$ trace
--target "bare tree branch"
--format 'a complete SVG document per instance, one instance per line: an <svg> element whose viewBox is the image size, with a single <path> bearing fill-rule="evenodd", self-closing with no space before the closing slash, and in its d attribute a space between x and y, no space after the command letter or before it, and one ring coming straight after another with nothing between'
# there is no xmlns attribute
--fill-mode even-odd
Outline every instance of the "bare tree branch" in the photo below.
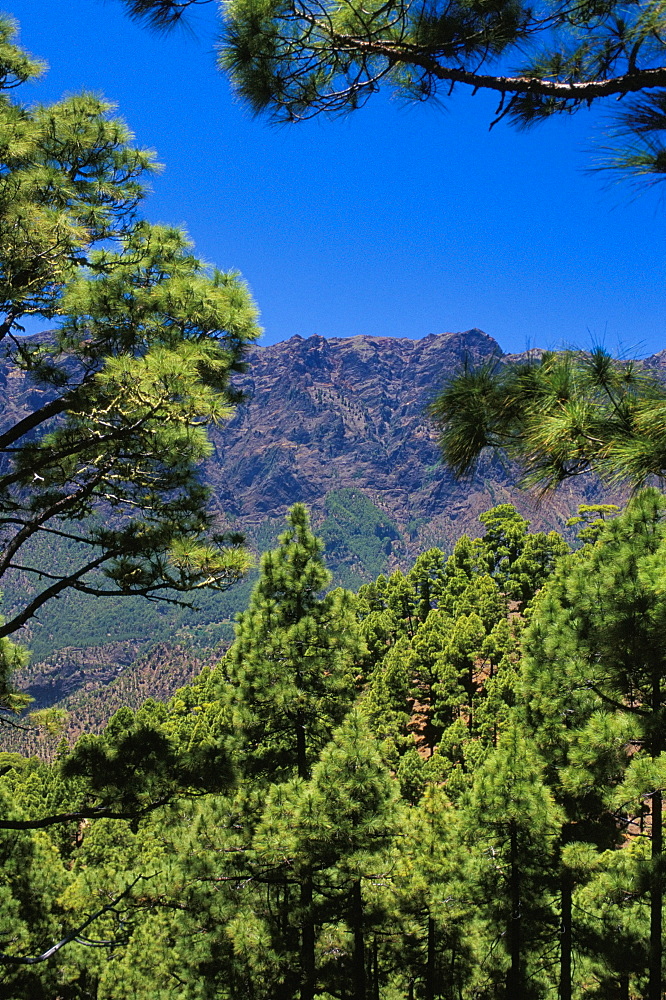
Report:
<svg viewBox="0 0 666 1000"><path fill-rule="evenodd" d="M89 819L109 819L134 821L167 804L172 800L173 794L157 799L140 809L131 811L120 811L103 806L93 807L65 813L53 814L36 819L14 820L0 818L0 830L11 830L22 831L44 829L63 823L74 822ZM182 795L182 789L177 794Z"/></svg>
<svg viewBox="0 0 666 1000"><path fill-rule="evenodd" d="M104 914L113 910L124 899L128 896L139 881L154 878L158 873L149 876L139 875L111 902L97 910L80 925L58 942L37 956L12 956L0 950L0 964L13 965L33 965L46 961L68 944L80 937L81 933L97 919Z"/></svg>

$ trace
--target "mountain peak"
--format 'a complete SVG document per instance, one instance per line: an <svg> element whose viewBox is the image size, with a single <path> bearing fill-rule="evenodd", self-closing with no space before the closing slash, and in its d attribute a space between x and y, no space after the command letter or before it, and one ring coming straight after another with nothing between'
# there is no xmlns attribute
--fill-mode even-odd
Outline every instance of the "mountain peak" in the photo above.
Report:
<svg viewBox="0 0 666 1000"><path fill-rule="evenodd" d="M388 566L407 562L416 553L437 544L447 549L464 530L476 537L479 531L478 514L499 502L513 502L536 526L559 527L582 500L579 484L560 493L554 505L537 508L532 498L516 488L508 471L488 458L476 479L459 483L441 463L436 432L427 417L427 408L445 382L465 360L475 364L504 354L495 340L476 327L468 331L431 334L419 340L361 335L346 338L298 337L251 352L249 371L238 383L249 399L227 426L212 431L215 455L207 464L206 477L213 487L218 512L250 535L266 537L267 525L279 526L288 507L298 500L310 506L317 528L330 523L333 510L354 508L365 525L365 537L389 523L394 537L385 543ZM338 552L336 558L353 562L351 555Z"/></svg>

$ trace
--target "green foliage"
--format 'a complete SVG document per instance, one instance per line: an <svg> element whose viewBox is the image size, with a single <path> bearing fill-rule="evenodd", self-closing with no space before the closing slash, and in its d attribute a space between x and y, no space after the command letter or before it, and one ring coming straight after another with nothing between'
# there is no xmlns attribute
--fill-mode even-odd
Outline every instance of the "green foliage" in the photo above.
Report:
<svg viewBox="0 0 666 1000"><path fill-rule="evenodd" d="M663 413L666 391L661 383L635 363L614 361L601 347L587 353L576 351L545 353L517 366L494 361L477 369L467 368L452 378L431 407L431 414L441 433L440 440L444 458L458 476L469 473L486 447L503 452L520 466L524 485L547 491L571 476L593 470L609 483L627 481L636 486L645 484L652 475L662 476L666 464Z"/></svg>
<svg viewBox="0 0 666 1000"><path fill-rule="evenodd" d="M468 824L467 837L472 855L469 876L481 919L501 930L507 957L496 956L490 977L498 986L505 979L510 996L526 997L544 995L547 980L542 978L550 963L549 947L555 921L552 911L552 881L556 859L554 845L561 818L553 797L543 780L543 766L530 742L516 725L511 725L500 739L497 748L488 756L475 775L466 820Z"/></svg>
<svg viewBox="0 0 666 1000"><path fill-rule="evenodd" d="M217 534L196 466L209 452L205 426L229 417L237 397L229 379L241 367L246 346L257 336L256 310L239 276L209 269L193 255L189 241L181 230L148 224L137 215L147 176L154 167L152 155L133 146L131 133L108 102L91 95L73 96L50 106L29 108L10 99L10 89L37 74L39 66L12 44L13 24L0 20L0 337L4 365L18 393L0 431L0 580L13 573L22 583L13 589L10 613L0 627L0 642L29 622L45 604L69 590L90 595L141 596L171 600L198 587L226 587L246 570L249 560L237 537ZM24 316L39 316L58 324L51 335L21 339ZM63 567L53 539L68 542L73 561Z"/></svg>
<svg viewBox="0 0 666 1000"><path fill-rule="evenodd" d="M587 841L605 850L596 863L568 879L581 879L574 891L596 909L621 871L624 885L617 898L629 904L620 916L619 932L628 944L624 962L620 954L604 953L605 971L600 975L598 929L586 928L591 964L602 982L623 980L625 990L640 967L650 969L647 979L636 980L643 996L658 999L662 987L661 908L662 828L664 672L661 640L663 609L664 498L653 488L636 495L623 513L612 520L576 556L563 564L535 603L533 619L526 632L524 668L525 711L548 763L550 784L567 811L566 839ZM648 802L651 815L650 830L651 858L634 842L626 865L612 852L624 827L633 839L643 831ZM650 927L640 931L641 917L631 903L649 897Z"/></svg>
<svg viewBox="0 0 666 1000"><path fill-rule="evenodd" d="M559 535L529 534L527 522L508 504L482 515L487 534L473 542L463 535L448 560L438 549L423 553L407 576L397 573L360 588L358 610L362 617L361 628L372 652L370 676L362 705L410 800L417 801L429 781L446 780L449 793L456 800L469 785L471 776L507 724L517 697L518 678L516 664L522 619L515 613L510 618L506 592L527 601L545 582L560 555L569 550ZM418 764L409 747L418 746L422 764Z"/></svg>
<svg viewBox="0 0 666 1000"><path fill-rule="evenodd" d="M30 981L6 965L12 995L64 995L75 1000L178 996L186 1000L313 1000L336 997L436 1000L545 1000L549 997L651 997L654 964L649 909L662 859L652 850L651 806L666 779L666 750L661 749L662 664L656 645L662 620L663 498L649 490L607 524L596 542L560 559L561 541L529 533L528 524L506 505L484 515L485 539L463 539L449 558L432 549L411 570L364 585L358 596L326 590L330 578L304 508L295 506L276 548L265 555L248 609L238 620L236 643L222 661L179 691L167 706L149 702L135 713L123 708L100 735L82 737L72 752L63 746L53 767L7 753L0 762L0 791L36 819L67 809L74 818L41 831L19 831L26 848L38 840L58 859L48 877L27 865L24 878L43 902L40 933L52 941L54 915L73 928L111 899L123 898L95 918L90 936L106 948L72 941ZM0 908L18 926L24 953L39 951L30 918L18 923L18 882ZM529 577L530 602L506 600L530 553L545 554Z"/></svg>
<svg viewBox="0 0 666 1000"><path fill-rule="evenodd" d="M118 711L100 736L85 735L80 738L71 754L63 760L61 767L64 778L78 778L97 808L109 810L130 819L167 802L183 792L221 790L233 782L230 764L224 743L224 733L216 732L206 717L190 712L168 711L164 705L147 701L137 713L125 708Z"/></svg>
<svg viewBox="0 0 666 1000"><path fill-rule="evenodd" d="M648 489L639 494L621 515L609 522L597 545L587 548L561 569L537 606L535 620L528 633L528 669L541 670L546 658L560 669L560 684L568 674L565 690L569 693L571 684L581 692L576 698L596 707L628 713L633 719L641 742L653 756L661 753L661 707L665 681L661 636L663 628L663 603L664 499L655 489Z"/></svg>
<svg viewBox="0 0 666 1000"><path fill-rule="evenodd" d="M613 516L619 512L619 508L612 504L598 504L594 505L579 505L578 514L568 519L565 527L571 527L582 525L577 534L578 540L584 544L593 544L598 540L604 529L607 518Z"/></svg>
<svg viewBox="0 0 666 1000"><path fill-rule="evenodd" d="M262 556L260 577L252 593L248 609L239 617L236 638L224 662L228 677L226 693L236 728L242 736L244 764L251 772L288 775L295 769L302 778L308 778L314 759L349 706L353 688L353 664L361 658L363 649L353 613L351 594L338 589L323 595L331 577L323 562L321 542L310 532L308 513L302 505L294 505L287 518L288 529L280 538L278 548Z"/></svg>
<svg viewBox="0 0 666 1000"><path fill-rule="evenodd" d="M334 995L344 991L363 996L368 991L366 953L371 932L379 928L384 914L383 897L386 886L392 881L394 866L392 840L400 825L397 789L360 714L353 711L334 735L314 769L310 786L304 793L300 810L299 836L314 883L322 894L328 919L337 917L338 924L334 939L341 954L333 961L322 955L319 974L325 991Z"/></svg>
<svg viewBox="0 0 666 1000"><path fill-rule="evenodd" d="M26 651L6 637L0 637L0 707L15 713L26 707L30 699L14 690L11 681L12 674L27 662L28 656ZM5 620L0 616L0 623Z"/></svg>
<svg viewBox="0 0 666 1000"><path fill-rule="evenodd" d="M369 577L376 577L384 570L395 543L400 541L400 534L394 523L361 492L351 488L329 491L325 500L326 517L321 526L320 533L329 557L337 561L351 557L357 578L354 582L358 585Z"/></svg>

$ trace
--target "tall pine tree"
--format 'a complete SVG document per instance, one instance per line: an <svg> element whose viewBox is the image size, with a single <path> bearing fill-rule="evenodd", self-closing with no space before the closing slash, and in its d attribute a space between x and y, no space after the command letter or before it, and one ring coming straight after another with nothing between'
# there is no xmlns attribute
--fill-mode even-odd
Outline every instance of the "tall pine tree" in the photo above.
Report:
<svg viewBox="0 0 666 1000"><path fill-rule="evenodd" d="M666 656L663 639L666 623L666 526L664 519L666 500L658 491L649 488L636 496L621 515L609 523L594 546L559 572L539 603L526 640L525 682L528 714L537 741L550 759L549 773L579 830L606 806L608 823L622 823L631 834L636 819L650 835L651 859L646 866L644 884L649 902L650 929L644 955L649 977L645 987L647 1000L662 1000L663 975L662 911L663 907L662 799L666 778L664 773L666 696ZM590 838L602 844L601 830L590 832ZM587 819L582 809L587 802Z"/></svg>
<svg viewBox="0 0 666 1000"><path fill-rule="evenodd" d="M353 693L353 666L363 650L352 608L352 595L340 589L323 594L332 577L324 564L322 543L312 533L306 508L296 503L287 516L288 530L280 536L278 547L262 556L260 577L254 589L247 610L239 616L235 639L227 658L229 686L226 693L231 702L233 719L243 745L243 766L250 774L259 772L275 780L296 774L303 779L309 778L313 763L348 709Z"/></svg>

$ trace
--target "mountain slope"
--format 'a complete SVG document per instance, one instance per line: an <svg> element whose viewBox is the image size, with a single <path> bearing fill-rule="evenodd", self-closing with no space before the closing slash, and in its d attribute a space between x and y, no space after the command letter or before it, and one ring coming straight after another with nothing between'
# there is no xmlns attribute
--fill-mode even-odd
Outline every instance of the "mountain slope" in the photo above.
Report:
<svg viewBox="0 0 666 1000"><path fill-rule="evenodd" d="M594 480L574 481L541 506L514 486L514 473L492 460L485 461L470 482L456 482L440 461L435 434L425 410L447 377L466 359L473 363L502 354L495 340L476 329L465 332L432 335L420 340L360 336L347 339L299 338L251 351L247 373L236 380L248 397L231 422L210 432L214 452L201 472L212 488L212 504L222 525L244 531L256 552L270 547L283 527L284 513L297 500L310 506L315 527L325 540L327 560L338 582L351 587L397 567L407 567L418 553L434 545L447 550L462 533L479 534L478 514L500 502L512 502L539 529L560 528L580 502L608 499ZM93 612L90 599L73 592L46 606L23 637L37 661L23 679L43 704L53 698L101 686L136 655L137 643L177 642L209 649L232 638L233 615L245 606L252 578L224 593L197 594L195 609L179 609L132 599L97 599ZM0 385L5 391L4 413L0 415L0 427L45 401L24 376L10 377L0 362ZM6 585L5 603L9 608L31 581L17 577ZM68 553L38 553L35 559L68 558ZM96 646L90 665L81 650ZM649 362L659 368L659 356Z"/></svg>
<svg viewBox="0 0 666 1000"><path fill-rule="evenodd" d="M350 339L296 338L274 346L252 350L249 374L238 382L251 399L224 428L213 430L214 456L206 465L205 477L214 488L214 503L221 516L259 540L272 520L280 517L296 499L309 505L318 526L335 516L335 509L354 500L347 491L354 491L357 506L361 496L377 510L377 521L386 521L386 563L401 562L432 544L447 546L464 531L478 532L478 514L495 503L511 500L539 526L560 526L580 499L596 489L592 483L578 483L538 508L533 497L514 488L512 472L489 460L470 482L458 483L441 463L435 433L427 418L427 407L444 382L466 359L473 363L503 354L494 339L477 330L431 336L418 340L358 336ZM328 553L336 568L350 560L334 550Z"/></svg>

